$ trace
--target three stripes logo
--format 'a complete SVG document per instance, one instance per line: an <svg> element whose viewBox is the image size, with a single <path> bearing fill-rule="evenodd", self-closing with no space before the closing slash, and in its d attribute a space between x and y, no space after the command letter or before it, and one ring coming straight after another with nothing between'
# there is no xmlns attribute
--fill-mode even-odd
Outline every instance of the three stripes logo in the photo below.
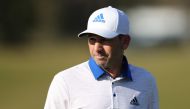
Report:
<svg viewBox="0 0 190 109"><path fill-rule="evenodd" d="M93 22L100 22L105 23L105 21L102 13L100 14L94 18Z"/></svg>
<svg viewBox="0 0 190 109"><path fill-rule="evenodd" d="M139 103L136 97L135 97L131 100L130 104L133 105L134 105L138 106L139 104Z"/></svg>

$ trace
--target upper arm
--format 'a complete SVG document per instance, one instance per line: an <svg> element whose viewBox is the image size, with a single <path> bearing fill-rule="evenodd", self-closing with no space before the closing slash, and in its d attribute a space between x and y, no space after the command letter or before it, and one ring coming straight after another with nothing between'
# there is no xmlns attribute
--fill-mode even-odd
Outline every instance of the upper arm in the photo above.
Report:
<svg viewBox="0 0 190 109"><path fill-rule="evenodd" d="M50 85L46 100L45 104L44 109L68 109L69 103L69 97L68 88L66 84L63 79L64 78L62 78L57 75L56 75L51 83L51 85Z"/></svg>
<svg viewBox="0 0 190 109"><path fill-rule="evenodd" d="M151 104L150 102L151 106L150 105L151 108L149 109L159 109L159 103L158 92L157 85L155 79L153 79L152 84L151 98Z"/></svg>

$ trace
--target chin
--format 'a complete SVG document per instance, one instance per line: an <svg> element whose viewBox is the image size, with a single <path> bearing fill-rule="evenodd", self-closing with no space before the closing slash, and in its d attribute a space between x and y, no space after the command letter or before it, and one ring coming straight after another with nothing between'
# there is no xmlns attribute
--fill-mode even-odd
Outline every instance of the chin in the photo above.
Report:
<svg viewBox="0 0 190 109"><path fill-rule="evenodd" d="M101 66L105 66L106 62L102 60L96 60L96 63Z"/></svg>

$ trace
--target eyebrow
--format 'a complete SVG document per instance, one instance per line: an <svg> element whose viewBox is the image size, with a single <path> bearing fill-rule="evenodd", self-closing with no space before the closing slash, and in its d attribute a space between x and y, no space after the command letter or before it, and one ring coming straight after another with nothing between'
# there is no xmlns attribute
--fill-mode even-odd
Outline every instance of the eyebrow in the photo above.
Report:
<svg viewBox="0 0 190 109"><path fill-rule="evenodd" d="M108 39L100 36L101 37L97 36L99 37L93 36L89 36L88 39L93 38L100 40L107 41L113 40L112 39Z"/></svg>

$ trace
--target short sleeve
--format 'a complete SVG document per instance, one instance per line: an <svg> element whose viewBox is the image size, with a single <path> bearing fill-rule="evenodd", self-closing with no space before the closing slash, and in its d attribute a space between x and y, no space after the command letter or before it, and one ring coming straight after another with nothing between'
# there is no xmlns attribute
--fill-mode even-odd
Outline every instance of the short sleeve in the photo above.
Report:
<svg viewBox="0 0 190 109"><path fill-rule="evenodd" d="M150 109L159 109L159 102L158 91L156 81L155 79L152 79L152 85L151 98Z"/></svg>
<svg viewBox="0 0 190 109"><path fill-rule="evenodd" d="M65 82L64 83L64 79L59 75L56 75L52 81L50 86L49 89L46 100L45 104L44 109L69 109L69 97L68 88Z"/></svg>

